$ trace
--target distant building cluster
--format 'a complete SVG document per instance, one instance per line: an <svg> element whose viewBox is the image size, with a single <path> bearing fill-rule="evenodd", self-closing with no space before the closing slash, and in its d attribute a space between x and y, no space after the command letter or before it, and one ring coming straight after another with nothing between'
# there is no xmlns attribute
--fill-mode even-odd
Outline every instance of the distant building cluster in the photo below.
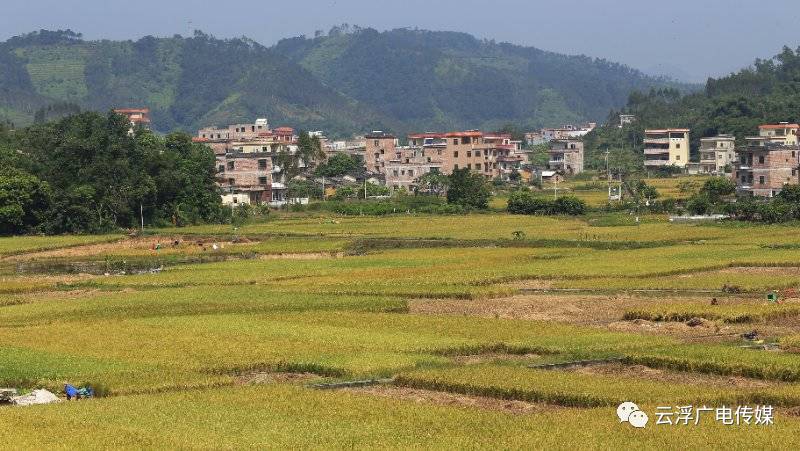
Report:
<svg viewBox="0 0 800 451"><path fill-rule="evenodd" d="M508 180L515 171L519 171L527 156L522 150L522 142L512 140L511 134L497 133L487 133L477 130L439 133L422 133L407 135L408 146L399 146L398 140L394 135L383 132L374 132L366 136L365 163L369 172L385 175L386 185L393 189L413 190L417 178L428 173L450 174L457 169L469 169L490 179L497 178Z"/></svg>
<svg viewBox="0 0 800 451"><path fill-rule="evenodd" d="M392 190L414 191L421 176L431 173L449 175L455 170L466 168L487 178L506 181L533 177L554 180L584 172L584 144L582 138L597 127L594 122L580 126L568 125L526 133L523 141L515 141L510 134L486 132L477 130L415 133L407 135L405 145L391 132L377 131L348 140L330 141L321 130L308 133L319 140L326 157L343 153L361 159L364 165L360 180L383 183ZM679 168L689 173L729 175L736 181L738 195L774 197L788 184L800 184L800 143L798 139L800 124L783 123L760 125L758 136L748 137L738 147L735 136L723 134L700 139L699 162L690 162L690 129L681 128L645 129L643 141L644 167L648 169ZM286 204L287 180L277 158L279 154L297 155L299 138L291 127L271 128L267 118L248 123L199 129L193 141L209 145L216 157L217 179L225 204L267 204L277 207ZM150 111L146 108L114 109L130 121L130 134L138 127L150 128ZM523 149L523 143L530 146L549 144L547 166L532 168L528 161L528 151ZM620 114L619 127L637 122L634 115ZM308 168L313 162L298 161L299 169ZM357 177L348 175L341 180L356 182Z"/></svg>
<svg viewBox="0 0 800 451"><path fill-rule="evenodd" d="M655 169L666 167L682 168L691 173L722 175L730 174L736 183L738 196L774 197L787 185L800 183L798 172L800 165L800 146L798 140L800 125L785 122L777 124L759 125L758 136L744 138L744 145L737 145L735 136L723 134L711 137L700 138L699 162L689 162L690 129L645 129L644 146L645 167Z"/></svg>

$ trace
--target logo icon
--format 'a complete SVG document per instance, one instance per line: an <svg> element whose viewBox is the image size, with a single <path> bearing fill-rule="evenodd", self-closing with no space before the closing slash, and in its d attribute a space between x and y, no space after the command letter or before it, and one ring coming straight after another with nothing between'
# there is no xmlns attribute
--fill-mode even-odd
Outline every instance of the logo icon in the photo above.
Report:
<svg viewBox="0 0 800 451"><path fill-rule="evenodd" d="M639 408L634 402L624 402L617 407L617 415L621 422L627 422L632 426L636 428L644 428L649 420L647 414L639 409Z"/></svg>

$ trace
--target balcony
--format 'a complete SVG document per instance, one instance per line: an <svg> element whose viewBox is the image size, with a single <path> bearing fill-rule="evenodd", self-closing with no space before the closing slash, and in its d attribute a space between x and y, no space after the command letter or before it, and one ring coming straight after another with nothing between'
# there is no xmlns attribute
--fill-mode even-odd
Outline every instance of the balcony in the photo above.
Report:
<svg viewBox="0 0 800 451"><path fill-rule="evenodd" d="M669 149L649 148L645 148L644 151L644 155L668 155L669 153Z"/></svg>
<svg viewBox="0 0 800 451"><path fill-rule="evenodd" d="M645 160L644 163L645 166L650 166L659 167L668 166L672 164L669 160Z"/></svg>
<svg viewBox="0 0 800 451"><path fill-rule="evenodd" d="M670 138L645 138L643 141L644 144L669 144L670 142Z"/></svg>

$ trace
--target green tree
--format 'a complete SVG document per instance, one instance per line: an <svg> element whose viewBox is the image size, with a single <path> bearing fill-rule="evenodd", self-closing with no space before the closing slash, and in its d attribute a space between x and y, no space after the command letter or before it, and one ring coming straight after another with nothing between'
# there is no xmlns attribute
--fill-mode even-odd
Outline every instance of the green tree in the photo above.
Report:
<svg viewBox="0 0 800 451"><path fill-rule="evenodd" d="M438 172L428 172L418 177L415 182L417 188L417 192L420 193L437 196L441 196L446 192L450 182L449 177Z"/></svg>
<svg viewBox="0 0 800 451"><path fill-rule="evenodd" d="M328 160L318 166L315 171L315 175L319 177L323 176L328 177L335 177L357 172L363 167L361 159L344 153L337 153L329 158Z"/></svg>
<svg viewBox="0 0 800 451"><path fill-rule="evenodd" d="M714 177L707 180L703 185L701 189L701 193L706 195L713 204L719 202L722 197L734 194L736 190L736 186L732 179L725 177Z"/></svg>
<svg viewBox="0 0 800 451"><path fill-rule="evenodd" d="M52 195L49 185L32 175L13 171L6 171L0 174L0 234L5 235L26 233L40 225L51 206L51 199Z"/></svg>
<svg viewBox="0 0 800 451"><path fill-rule="evenodd" d="M455 169L449 177L449 187L447 191L447 199L448 203L460 205L467 208L484 209L488 208L488 204L491 194L485 178L480 174L472 172L466 168Z"/></svg>

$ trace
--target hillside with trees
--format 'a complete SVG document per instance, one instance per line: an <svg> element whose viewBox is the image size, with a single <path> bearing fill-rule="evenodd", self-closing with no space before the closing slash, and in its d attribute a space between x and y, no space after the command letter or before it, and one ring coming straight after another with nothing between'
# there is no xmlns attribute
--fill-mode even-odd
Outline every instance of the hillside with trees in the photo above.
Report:
<svg viewBox="0 0 800 451"><path fill-rule="evenodd" d="M359 101L367 104L417 130L478 128L495 129L509 122L527 129L605 118L610 105L623 105L631 91L670 86L684 90L690 87L647 76L626 66L584 56L568 56L533 48L479 39L464 33L402 29L380 32L373 29L343 26L311 39L303 37L283 40L274 49L305 67L326 84Z"/></svg>
<svg viewBox="0 0 800 451"><path fill-rule="evenodd" d="M104 112L116 107L150 107L154 126L161 132L179 129L192 131L203 126L251 121L256 117L268 117L274 124L288 124L304 128L348 131L388 124L390 119L380 123L380 115L320 83L312 74L275 52L249 39L219 40L198 31L189 39L178 36L168 38L145 37L137 41L86 41L71 31L39 31L0 43L0 117L24 126L36 118L53 119L52 112L68 105Z"/></svg>
<svg viewBox="0 0 800 451"><path fill-rule="evenodd" d="M88 41L72 31L39 31L0 42L0 119L21 125L55 119L80 110L106 111L116 107L150 107L155 128L162 133L178 129L189 131L205 126L242 122L265 116L274 124L285 124L309 130L322 129L335 136L387 128L401 134L413 130L485 128L493 130L511 122L521 129L604 118L609 109L623 107L631 91L676 86L669 82L644 75L629 67L583 56L567 56L532 48L481 40L462 33L397 30L387 32L339 26L312 39L303 37L286 39L270 49L246 38L220 40L198 31L192 37L142 38L136 41Z"/></svg>
<svg viewBox="0 0 800 451"><path fill-rule="evenodd" d="M608 118L608 126L599 128L585 138L588 166L597 168L604 167L604 152L608 149L619 162L618 166L637 163L641 158L643 131L648 128L685 127L691 129L692 155L696 159L700 138L720 134L734 134L739 144L743 143L745 137L757 134L759 125L784 121L793 122L800 120L800 48L794 50L785 46L781 53L770 59L756 60L753 66L719 79L709 79L703 91L686 95L677 90L668 88L632 93L625 108L620 111L612 111ZM637 122L623 128L617 128L619 112L636 114Z"/></svg>

